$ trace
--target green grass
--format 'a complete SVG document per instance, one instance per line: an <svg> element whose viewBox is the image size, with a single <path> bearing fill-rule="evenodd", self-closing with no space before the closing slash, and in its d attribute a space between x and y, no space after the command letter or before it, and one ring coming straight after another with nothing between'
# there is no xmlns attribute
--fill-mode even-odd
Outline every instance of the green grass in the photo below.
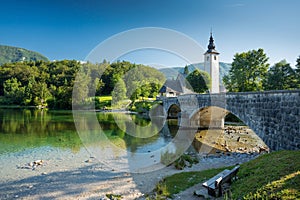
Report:
<svg viewBox="0 0 300 200"><path fill-rule="evenodd" d="M279 151L263 155L252 161L242 164L238 173L238 180L234 182L231 186L230 192L233 199L300 199L300 150L296 151ZM164 199L164 197L172 197L173 194L176 194L194 185L205 181L225 169L224 167L219 169L214 169L196 172L183 172L164 178L156 187L156 192L157 194L156 199Z"/></svg>
<svg viewBox="0 0 300 200"><path fill-rule="evenodd" d="M296 151L282 151L274 152L270 154L266 154L261 156L256 159L246 163L242 165L238 174L239 180L233 183L231 190L233 195L233 198L236 199L243 197L245 199L295 199L300 198L300 150Z"/></svg>
<svg viewBox="0 0 300 200"><path fill-rule="evenodd" d="M212 169L203 171L193 172L184 172L176 174L173 175L165 178L160 182L157 185L155 190L158 195L160 196L158 199L162 197L163 196L168 197L172 197L173 194L176 194L195 185L196 184L203 182L208 179L214 176L225 169L226 168L220 168L218 169Z"/></svg>
<svg viewBox="0 0 300 200"><path fill-rule="evenodd" d="M150 110L154 105L159 104L157 101L149 100L144 100L142 101L135 101L133 105L131 106L130 110L136 112L140 113L145 112Z"/></svg>
<svg viewBox="0 0 300 200"><path fill-rule="evenodd" d="M95 97L95 105L96 109L102 109L106 108L107 109L111 109L111 106L112 96L97 96L99 97Z"/></svg>

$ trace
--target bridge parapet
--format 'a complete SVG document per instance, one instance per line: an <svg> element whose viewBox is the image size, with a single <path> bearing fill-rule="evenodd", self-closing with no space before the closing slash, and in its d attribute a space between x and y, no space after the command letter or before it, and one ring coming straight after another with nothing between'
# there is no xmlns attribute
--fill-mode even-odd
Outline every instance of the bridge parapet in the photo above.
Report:
<svg viewBox="0 0 300 200"><path fill-rule="evenodd" d="M300 149L300 90L289 90L287 91L276 91L254 92L231 93L211 94L196 94L184 95L177 97L165 99L162 104L167 112L171 104L176 104L180 107L182 112L185 117L185 123L181 123L181 125L190 126L201 126L201 115L205 115L201 113L201 109L209 107L216 107L221 108L232 113L238 117L254 131L272 150L289 149ZM210 115L216 117L220 110L215 114ZM200 123L196 121L200 119ZM223 116L221 114L217 116Z"/></svg>

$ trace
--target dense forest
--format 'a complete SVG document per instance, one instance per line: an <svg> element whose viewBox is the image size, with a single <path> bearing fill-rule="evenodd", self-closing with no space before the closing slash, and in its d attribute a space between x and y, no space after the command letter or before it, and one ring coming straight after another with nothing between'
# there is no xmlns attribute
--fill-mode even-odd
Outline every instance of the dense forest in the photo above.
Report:
<svg viewBox="0 0 300 200"><path fill-rule="evenodd" d="M0 68L0 104L5 105L43 106L58 109L72 109L72 93L74 84L76 84L75 103L80 104L84 103L88 97L93 97L103 95L111 95L115 93L115 98L117 101L129 98L133 101L140 97L155 97L159 89L162 85L164 81L164 75L155 69L147 66L134 64L125 61L121 62L109 63L105 61L97 64L88 63L82 64L80 62L72 60L52 61L29 61L3 64ZM77 97L86 97L84 98L76 98Z"/></svg>

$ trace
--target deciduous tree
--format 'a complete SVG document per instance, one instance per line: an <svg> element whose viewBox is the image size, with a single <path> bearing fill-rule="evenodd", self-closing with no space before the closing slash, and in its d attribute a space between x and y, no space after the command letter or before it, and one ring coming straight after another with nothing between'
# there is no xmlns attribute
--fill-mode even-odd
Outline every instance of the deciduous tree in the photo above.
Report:
<svg viewBox="0 0 300 200"><path fill-rule="evenodd" d="M203 93L209 90L211 84L211 80L209 75L207 72L197 69L195 70L187 76L186 80L187 80L192 88L191 89L195 92L199 93Z"/></svg>
<svg viewBox="0 0 300 200"><path fill-rule="evenodd" d="M267 74L266 79L264 82L264 89L267 90L285 90L292 89L296 88L297 84L296 74L295 72L290 65L290 64L286 62L286 60L280 61L282 62L277 63L272 67L270 69Z"/></svg>
<svg viewBox="0 0 300 200"><path fill-rule="evenodd" d="M126 86L123 80L122 79L118 79L120 80L115 84L114 90L112 92L112 96L113 104L117 104L121 101L125 99L126 99Z"/></svg>
<svg viewBox="0 0 300 200"><path fill-rule="evenodd" d="M263 81L266 77L269 66L268 62L267 64L268 58L262 48L257 50L253 50L246 52L241 53L237 53L234 57L233 63L228 75L226 75L223 79L227 91L235 92L254 91L259 91L263 90Z"/></svg>

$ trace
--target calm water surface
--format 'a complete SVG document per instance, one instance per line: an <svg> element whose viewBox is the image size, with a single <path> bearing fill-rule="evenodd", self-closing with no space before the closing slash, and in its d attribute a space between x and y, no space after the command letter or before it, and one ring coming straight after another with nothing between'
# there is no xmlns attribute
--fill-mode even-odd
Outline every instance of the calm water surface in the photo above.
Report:
<svg viewBox="0 0 300 200"><path fill-rule="evenodd" d="M55 148L61 151L70 151L75 154L82 148L92 146L94 141L85 141L83 146L81 137L78 134L75 127L73 119L72 111L54 111L19 109L0 109L0 160L2 155L12 153L20 153L29 150L38 150L47 147ZM161 131L156 134L144 132L138 133L136 134L150 135L154 136L144 138L134 137L121 130L115 122L116 119L128 118L128 114L120 113L96 113L96 115L102 130L106 136L112 143L121 144L126 151L139 153L153 151L168 144L172 139L172 135L176 134L178 127L166 124L163 131ZM138 117L135 115L129 115L136 124L141 126L141 127L149 125L149 121Z"/></svg>

